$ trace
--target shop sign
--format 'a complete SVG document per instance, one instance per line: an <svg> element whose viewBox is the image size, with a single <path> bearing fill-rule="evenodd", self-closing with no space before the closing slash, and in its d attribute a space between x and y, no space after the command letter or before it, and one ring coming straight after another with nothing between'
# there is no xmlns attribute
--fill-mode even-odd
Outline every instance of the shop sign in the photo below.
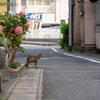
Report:
<svg viewBox="0 0 100 100"><path fill-rule="evenodd" d="M24 14L26 15L26 19L42 19L42 14L40 13L27 13L29 14Z"/></svg>

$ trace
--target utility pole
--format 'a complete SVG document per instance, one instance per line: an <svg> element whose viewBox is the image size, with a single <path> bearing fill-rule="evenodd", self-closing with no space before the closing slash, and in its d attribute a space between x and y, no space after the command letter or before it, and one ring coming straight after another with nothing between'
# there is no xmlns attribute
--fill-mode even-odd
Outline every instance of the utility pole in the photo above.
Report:
<svg viewBox="0 0 100 100"><path fill-rule="evenodd" d="M69 0L69 52L73 51L72 50L72 0Z"/></svg>

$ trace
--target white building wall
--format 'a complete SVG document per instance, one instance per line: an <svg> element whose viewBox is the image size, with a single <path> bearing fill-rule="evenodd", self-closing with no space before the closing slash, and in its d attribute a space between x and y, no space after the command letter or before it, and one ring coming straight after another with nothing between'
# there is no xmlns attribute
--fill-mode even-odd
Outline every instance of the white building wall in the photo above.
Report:
<svg viewBox="0 0 100 100"><path fill-rule="evenodd" d="M39 6L35 5L32 5L34 6L26 4L26 6L21 6L21 0L16 0L16 11L18 14L21 10L22 11L25 13L42 13L43 19L41 20L46 22L49 21L49 22L52 21L57 22L61 22L61 20L65 20L66 23L68 23L68 15L69 9L68 11L69 5L68 4L68 0L55 0L53 3L52 0L51 1L50 5L43 5L43 2L42 5L37 5ZM28 4L28 0L26 0L27 2ZM50 18L46 18L49 17L50 16ZM36 4L35 2L34 4Z"/></svg>
<svg viewBox="0 0 100 100"><path fill-rule="evenodd" d="M55 22L55 14L42 14L42 22L49 22L47 21L51 22Z"/></svg>
<svg viewBox="0 0 100 100"><path fill-rule="evenodd" d="M19 13L21 10L21 0L16 0L16 13Z"/></svg>
<svg viewBox="0 0 100 100"><path fill-rule="evenodd" d="M56 17L56 22L60 22L61 16L61 11L60 7L61 9L61 5L59 1L60 0L56 0L56 13L55 11Z"/></svg>
<svg viewBox="0 0 100 100"><path fill-rule="evenodd" d="M68 16L69 10L68 0L57 0L56 3L56 21L59 22L62 20L65 20L66 23L68 23L68 19L69 15Z"/></svg>
<svg viewBox="0 0 100 100"><path fill-rule="evenodd" d="M69 10L68 7L69 9L68 0L63 0L60 2L61 6L60 4L61 8L61 20L65 20L66 23L68 23L68 16L69 18L68 14Z"/></svg>

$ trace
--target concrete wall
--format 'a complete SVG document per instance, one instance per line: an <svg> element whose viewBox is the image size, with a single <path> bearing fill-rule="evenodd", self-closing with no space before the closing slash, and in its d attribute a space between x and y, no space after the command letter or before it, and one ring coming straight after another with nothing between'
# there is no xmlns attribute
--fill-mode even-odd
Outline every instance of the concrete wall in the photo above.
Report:
<svg viewBox="0 0 100 100"><path fill-rule="evenodd" d="M79 9L79 4L76 0L72 0L72 5L76 4L75 5L75 32L74 39L75 37L74 46L78 46L79 45L86 48L86 49L89 48L95 48L95 4L88 2L90 1L84 0L83 6L84 4L84 13L81 13Z"/></svg>
<svg viewBox="0 0 100 100"><path fill-rule="evenodd" d="M80 19L79 21L80 17L79 4L77 1L78 0L75 0L75 33L74 37L75 35L74 39L75 39L74 45L79 45L80 43Z"/></svg>
<svg viewBox="0 0 100 100"><path fill-rule="evenodd" d="M55 22L55 14L51 14L47 13L49 14L42 14L42 22L49 22L47 21L51 22Z"/></svg>
<svg viewBox="0 0 100 100"><path fill-rule="evenodd" d="M68 16L69 10L69 5L68 0L61 0L60 5L60 9L61 13L60 14L61 18L59 19L64 20L65 20L66 23L68 23L69 14Z"/></svg>
<svg viewBox="0 0 100 100"><path fill-rule="evenodd" d="M87 4L90 3L89 1L85 0L83 1L88 3L84 3L84 36L85 40L84 43L85 47L93 47L95 43L95 35L94 37L95 33L95 4L91 3L92 4Z"/></svg>
<svg viewBox="0 0 100 100"><path fill-rule="evenodd" d="M36 13L40 13L48 7L41 7L41 6L37 8L38 7L34 7L30 6L32 7L27 7L28 12L26 13L34 13L32 12ZM25 12L25 8L24 11L22 12ZM22 6L21 9L23 8Z"/></svg>
<svg viewBox="0 0 100 100"><path fill-rule="evenodd" d="M28 30L31 32L26 34L26 39L30 39L33 38L36 39L34 38L38 39L36 38L41 39L49 39L47 38L52 39L59 39L61 36L60 28L45 28L41 29L34 29Z"/></svg>
<svg viewBox="0 0 100 100"><path fill-rule="evenodd" d="M16 0L16 13L19 13L21 10L21 0Z"/></svg>

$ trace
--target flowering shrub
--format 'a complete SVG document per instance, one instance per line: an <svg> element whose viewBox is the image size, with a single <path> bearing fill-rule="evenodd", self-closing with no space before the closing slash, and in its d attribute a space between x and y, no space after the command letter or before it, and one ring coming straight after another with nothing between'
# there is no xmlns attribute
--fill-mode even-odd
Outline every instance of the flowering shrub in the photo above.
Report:
<svg viewBox="0 0 100 100"><path fill-rule="evenodd" d="M19 13L21 17L22 15L23 17L24 13L22 11Z"/></svg>
<svg viewBox="0 0 100 100"><path fill-rule="evenodd" d="M23 41L23 38L22 38L26 33L27 31L28 33L29 24L27 24L27 21L25 17L25 15L22 11L18 14L12 15L8 13L5 13L5 15L0 14L0 24L3 28L2 32L0 33L4 35L1 36L7 39L5 40L8 41L9 39L10 43L9 43L4 46L8 47L9 50L11 54L11 56L9 60L9 65L8 65L10 68L13 63L17 52L19 50L23 52L26 50L22 47L20 47L20 45Z"/></svg>
<svg viewBox="0 0 100 100"><path fill-rule="evenodd" d="M23 33L23 30L21 26L17 26L19 27L15 28L15 32L18 36L19 35Z"/></svg>
<svg viewBox="0 0 100 100"><path fill-rule="evenodd" d="M29 26L31 25L27 23L27 28L31 27Z"/></svg>

